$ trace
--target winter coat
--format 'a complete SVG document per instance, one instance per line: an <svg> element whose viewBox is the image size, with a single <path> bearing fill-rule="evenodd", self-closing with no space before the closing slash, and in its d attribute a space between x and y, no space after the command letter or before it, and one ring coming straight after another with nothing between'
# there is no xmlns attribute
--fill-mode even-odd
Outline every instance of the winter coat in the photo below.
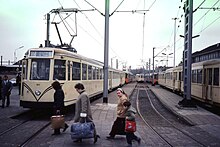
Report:
<svg viewBox="0 0 220 147"><path fill-rule="evenodd" d="M86 92L84 91L83 90L80 94L76 103L75 110L74 122L80 122L81 119L80 114L81 113L86 113L87 115L87 121L92 121L93 119L92 120L92 115L90 103L90 100Z"/></svg>
<svg viewBox="0 0 220 147"><path fill-rule="evenodd" d="M2 90L2 96L6 96L11 94L11 89L12 91L13 86L11 82L12 81L6 80L7 81L3 80L2 83L2 87L1 92ZM6 82L6 83L5 84L5 82Z"/></svg>
<svg viewBox="0 0 220 147"><path fill-rule="evenodd" d="M130 105L125 113L126 119L126 120L133 121L135 121L135 115L137 112L135 108L131 106Z"/></svg>
<svg viewBox="0 0 220 147"><path fill-rule="evenodd" d="M57 110L61 110L64 106L64 93L62 89L57 89L54 94L54 109Z"/></svg>
<svg viewBox="0 0 220 147"><path fill-rule="evenodd" d="M125 118L125 115L124 114L126 110L123 105L124 102L128 101L128 99L123 93L122 97L119 97L117 107L117 117L124 118Z"/></svg>

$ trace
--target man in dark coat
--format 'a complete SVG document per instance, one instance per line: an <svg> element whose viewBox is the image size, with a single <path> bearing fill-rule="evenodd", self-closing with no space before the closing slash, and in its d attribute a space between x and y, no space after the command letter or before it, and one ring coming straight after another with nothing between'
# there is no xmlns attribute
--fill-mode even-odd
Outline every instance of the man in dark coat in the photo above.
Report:
<svg viewBox="0 0 220 147"><path fill-rule="evenodd" d="M54 114L57 115L61 115L62 113L62 111L64 107L64 93L59 82L57 81L56 81L52 83L52 87L53 87L55 91L54 96L54 106L53 104L54 110ZM51 135L56 135L60 134L60 129L54 129L54 133ZM65 122L65 125L63 129L63 133L68 127L68 126Z"/></svg>
<svg viewBox="0 0 220 147"><path fill-rule="evenodd" d="M8 76L6 75L5 75L1 84L2 84L2 108L6 107L5 106L5 99L7 99L7 101L6 106L9 107L10 103L10 99L11 91L13 87L12 83L10 83L12 82L8 80Z"/></svg>

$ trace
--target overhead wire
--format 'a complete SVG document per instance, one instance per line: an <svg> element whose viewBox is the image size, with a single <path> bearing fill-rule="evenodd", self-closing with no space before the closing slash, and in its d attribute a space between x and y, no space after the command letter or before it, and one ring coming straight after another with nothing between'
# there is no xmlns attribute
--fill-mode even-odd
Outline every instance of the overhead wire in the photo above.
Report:
<svg viewBox="0 0 220 147"><path fill-rule="evenodd" d="M116 8L110 15L111 17L121 5L124 1L125 0L122 0L118 6Z"/></svg>
<svg viewBox="0 0 220 147"><path fill-rule="evenodd" d="M206 16L215 6L220 0L217 1L213 4L211 8L210 7L208 11L206 11L206 12L199 20L198 22L197 20L197 23L195 24L194 25L194 26L197 25L198 23L200 20L202 20L202 18ZM205 30L209 27L219 19L219 17L217 18L210 23L204 28L201 28L200 32L199 33L203 32ZM198 9L199 9L199 8L198 7ZM205 22L205 21L204 20L204 22Z"/></svg>
<svg viewBox="0 0 220 147"><path fill-rule="evenodd" d="M210 9L204 13L204 15L199 18L198 21L197 21L192 25L195 26L208 14L208 13L212 10ZM215 6L220 0L219 0L213 4L211 8ZM199 7L198 8L199 10Z"/></svg>

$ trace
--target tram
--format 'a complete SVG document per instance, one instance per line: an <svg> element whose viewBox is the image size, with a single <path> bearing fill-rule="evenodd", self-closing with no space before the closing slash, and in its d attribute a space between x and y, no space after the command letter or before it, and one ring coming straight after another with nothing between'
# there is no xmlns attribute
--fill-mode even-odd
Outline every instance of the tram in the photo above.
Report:
<svg viewBox="0 0 220 147"><path fill-rule="evenodd" d="M213 59L204 61L200 62L194 63L192 65L191 86L191 94L192 98L194 98L200 101L204 102L213 106L220 106L220 59ZM181 93L182 94L184 90L183 89L184 84L183 81L183 77L182 66L178 66L178 67L168 69L164 72L160 72L159 75L158 81L159 85L160 85L169 89L175 92Z"/></svg>

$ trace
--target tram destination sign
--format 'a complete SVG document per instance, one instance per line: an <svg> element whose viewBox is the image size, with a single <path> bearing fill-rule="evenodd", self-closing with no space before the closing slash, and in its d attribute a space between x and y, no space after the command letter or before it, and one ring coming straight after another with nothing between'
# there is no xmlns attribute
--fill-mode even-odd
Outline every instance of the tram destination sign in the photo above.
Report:
<svg viewBox="0 0 220 147"><path fill-rule="evenodd" d="M41 51L31 50L29 54L29 57L40 58L53 58L53 51L49 50L51 51Z"/></svg>

